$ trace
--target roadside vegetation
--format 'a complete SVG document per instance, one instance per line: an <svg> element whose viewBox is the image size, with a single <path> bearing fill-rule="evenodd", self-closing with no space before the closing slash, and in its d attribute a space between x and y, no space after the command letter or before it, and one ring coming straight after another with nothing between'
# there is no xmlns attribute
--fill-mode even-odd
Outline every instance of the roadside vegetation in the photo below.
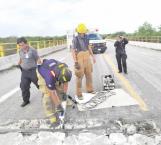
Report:
<svg viewBox="0 0 161 145"><path fill-rule="evenodd" d="M144 22L144 24L138 27L139 28L135 31L133 32L135 33L127 33L123 31L118 32L110 34L104 34L102 35L104 39L105 38L114 38L118 36L118 35L122 35L128 37L130 39L137 40L135 41L139 41L143 40L141 41L154 42L161 42L161 25L157 27L153 27L150 23L146 22Z"/></svg>
<svg viewBox="0 0 161 145"><path fill-rule="evenodd" d="M102 37L108 39L115 39L118 35L122 35L128 38L129 40L134 41L150 42L161 43L161 25L157 27L152 26L150 23L146 22L145 22L140 26L139 26L137 30L132 33L128 33L124 31L117 32L109 34L102 34ZM64 40L66 40L66 35L62 35L64 36L48 36L44 37L38 36L24 36L28 41L31 46L35 48L40 48L49 47L52 45L57 45L59 41ZM10 37L1 38L0 36L0 56L15 54L17 52L17 48L16 44L17 36L8 36ZM1 54L3 51L3 55Z"/></svg>
<svg viewBox="0 0 161 145"><path fill-rule="evenodd" d="M38 36L33 37L29 36L23 36L29 41L38 41L53 40L62 40L66 39L66 38L65 34L64 36L54 36L52 37L48 36L44 37ZM0 38L0 43L15 43L18 37L14 36L10 36L5 38Z"/></svg>

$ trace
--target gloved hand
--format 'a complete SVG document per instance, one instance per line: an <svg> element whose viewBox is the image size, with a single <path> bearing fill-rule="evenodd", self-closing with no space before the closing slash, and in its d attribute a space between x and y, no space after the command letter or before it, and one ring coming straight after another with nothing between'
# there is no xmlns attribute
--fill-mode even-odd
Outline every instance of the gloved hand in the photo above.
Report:
<svg viewBox="0 0 161 145"><path fill-rule="evenodd" d="M63 101L66 101L67 99L67 94L65 93L63 93L62 96Z"/></svg>
<svg viewBox="0 0 161 145"><path fill-rule="evenodd" d="M75 62L75 69L80 69L80 64L79 66L78 62Z"/></svg>

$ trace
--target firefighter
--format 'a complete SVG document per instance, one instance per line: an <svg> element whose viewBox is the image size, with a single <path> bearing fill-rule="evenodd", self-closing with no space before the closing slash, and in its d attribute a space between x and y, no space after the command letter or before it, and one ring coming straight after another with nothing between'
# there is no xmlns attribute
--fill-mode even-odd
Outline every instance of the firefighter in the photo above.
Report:
<svg viewBox="0 0 161 145"><path fill-rule="evenodd" d="M117 40L114 44L114 46L116 49L116 58L118 66L118 73L122 73L122 68L123 66L124 73L127 74L127 66L126 62L127 56L125 49L125 45L128 44L128 40L122 36L118 36Z"/></svg>
<svg viewBox="0 0 161 145"><path fill-rule="evenodd" d="M50 60L44 59L42 64L38 66L38 70L39 74L38 73L40 89L43 93L43 105L47 116L50 120L51 123L56 123L58 118L54 115L58 112L62 112L64 111L62 106L61 104L62 100L66 100L67 97L68 83L71 80L72 74L68 67L65 63L62 63L54 59L48 59ZM44 83L45 81L45 85Z"/></svg>
<svg viewBox="0 0 161 145"><path fill-rule="evenodd" d="M85 75L86 81L86 91L89 93L93 92L92 75L92 63L90 57L91 54L93 61L94 64L96 61L92 51L92 46L89 45L89 39L87 37L86 32L87 34L87 29L85 25L83 24L79 24L76 29L76 31L78 34L78 36L74 37L73 41L73 45L72 54L74 60L75 66L76 84L76 94L78 98L78 99L82 100L83 99L82 92L82 80L84 75Z"/></svg>

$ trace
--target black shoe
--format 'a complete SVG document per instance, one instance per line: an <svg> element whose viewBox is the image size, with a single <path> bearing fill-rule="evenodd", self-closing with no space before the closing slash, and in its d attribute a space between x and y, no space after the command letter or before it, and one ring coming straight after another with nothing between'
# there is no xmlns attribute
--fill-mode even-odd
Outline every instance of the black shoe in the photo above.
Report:
<svg viewBox="0 0 161 145"><path fill-rule="evenodd" d="M62 112L63 114L64 110L64 107L63 109L62 105L58 105L56 108L56 112Z"/></svg>
<svg viewBox="0 0 161 145"><path fill-rule="evenodd" d="M125 72L123 73L127 74L129 73Z"/></svg>
<svg viewBox="0 0 161 145"><path fill-rule="evenodd" d="M118 73L122 73L122 71L118 71Z"/></svg>
<svg viewBox="0 0 161 145"><path fill-rule="evenodd" d="M30 101L25 101L27 102L23 102L21 105L21 107L24 107L30 103Z"/></svg>

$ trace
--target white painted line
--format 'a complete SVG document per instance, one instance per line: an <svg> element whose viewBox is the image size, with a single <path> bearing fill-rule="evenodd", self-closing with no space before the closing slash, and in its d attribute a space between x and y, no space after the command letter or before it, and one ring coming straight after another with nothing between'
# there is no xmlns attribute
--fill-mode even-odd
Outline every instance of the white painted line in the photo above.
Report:
<svg viewBox="0 0 161 145"><path fill-rule="evenodd" d="M18 88L17 86L16 88L12 90L6 94L0 97L0 103L4 102L6 100L21 89L19 87Z"/></svg>
<svg viewBox="0 0 161 145"><path fill-rule="evenodd" d="M122 84L130 95L132 97L139 103L140 108L144 111L148 111L148 108L144 101L137 93L133 88L129 81L121 74L116 71L118 71L116 67L112 61L111 60L110 56L106 54L103 54L103 56L107 62L111 67L117 77L121 82Z"/></svg>

